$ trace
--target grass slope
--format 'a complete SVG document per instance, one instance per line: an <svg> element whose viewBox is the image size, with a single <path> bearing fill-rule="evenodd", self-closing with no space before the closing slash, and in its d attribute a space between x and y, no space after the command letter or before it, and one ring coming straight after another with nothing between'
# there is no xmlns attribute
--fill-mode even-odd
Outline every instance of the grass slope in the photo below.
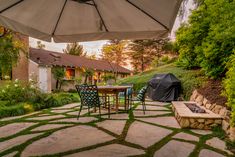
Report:
<svg viewBox="0 0 235 157"><path fill-rule="evenodd" d="M148 71L129 77L118 81L118 84L133 84L135 90L138 90L145 85L153 76L154 75L160 73L170 73L174 74L177 78L181 80L183 89L183 97L188 100L193 90L201 86L207 80L205 76L202 74L200 70L187 70L180 68L182 67L178 67L173 63L170 64L164 65Z"/></svg>

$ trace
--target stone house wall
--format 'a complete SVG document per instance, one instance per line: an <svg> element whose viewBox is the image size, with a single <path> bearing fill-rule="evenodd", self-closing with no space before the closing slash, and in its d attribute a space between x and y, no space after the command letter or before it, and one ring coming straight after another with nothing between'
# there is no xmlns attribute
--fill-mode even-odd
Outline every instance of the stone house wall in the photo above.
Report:
<svg viewBox="0 0 235 157"><path fill-rule="evenodd" d="M28 61L28 49L29 49L28 45L29 41L29 37L28 36L18 35L17 34L17 38L18 38L23 42L25 43L26 48L26 52L24 52L20 51L20 56L18 62L16 66L12 68L12 80L19 79L17 80L26 81L26 83L29 79L29 75L28 74L29 70Z"/></svg>

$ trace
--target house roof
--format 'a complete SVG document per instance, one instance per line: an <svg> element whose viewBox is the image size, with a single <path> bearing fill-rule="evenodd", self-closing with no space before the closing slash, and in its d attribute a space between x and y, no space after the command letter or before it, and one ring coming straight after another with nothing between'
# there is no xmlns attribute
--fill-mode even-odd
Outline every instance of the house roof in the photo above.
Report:
<svg viewBox="0 0 235 157"><path fill-rule="evenodd" d="M113 63L111 63L105 60L99 60L89 59L85 57L70 55L68 54L55 52L41 49L30 48L29 53L29 59L33 61L40 65L49 66L56 66L75 67L86 68L91 69L109 72L111 72L115 71L115 72L128 74L132 72L131 71L123 67Z"/></svg>

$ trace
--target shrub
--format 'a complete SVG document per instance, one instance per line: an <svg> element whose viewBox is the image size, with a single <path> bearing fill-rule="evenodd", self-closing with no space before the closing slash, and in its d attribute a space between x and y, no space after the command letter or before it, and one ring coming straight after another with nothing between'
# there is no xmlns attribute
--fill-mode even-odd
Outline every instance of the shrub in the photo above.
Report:
<svg viewBox="0 0 235 157"><path fill-rule="evenodd" d="M226 96L227 96L228 100L227 104L230 108L231 106L232 111L231 116L231 125L234 126L235 126L235 52L231 57L230 63L229 61L228 64L228 69L229 69L227 73L226 74L226 79L225 77L223 84L224 82L224 86L225 90L223 94Z"/></svg>
<svg viewBox="0 0 235 157"><path fill-rule="evenodd" d="M200 5L197 10L193 11L191 17L190 15L189 24L184 24L177 32L176 39L176 43L179 48L180 55L178 64L188 69L196 67L201 67L204 72L208 76L212 78L217 78L224 75L226 71L226 62L228 62L229 58L232 54L232 51L235 45L235 10L234 12L235 5L235 1L227 0L204 0Z"/></svg>
<svg viewBox="0 0 235 157"><path fill-rule="evenodd" d="M79 102L78 94L64 93L58 93L50 94L42 93L36 88L35 87L32 82L28 83L20 83L20 82L16 80L16 81L9 83L5 86L0 89L0 118L11 116L14 116L21 115L35 111L52 107L56 107L75 102Z"/></svg>
<svg viewBox="0 0 235 157"><path fill-rule="evenodd" d="M24 83L18 81L18 80L14 80L16 81L10 82L0 89L0 100L7 101L9 101L9 105L14 105L15 103L22 102L32 102L36 101L38 97L42 94L36 87L35 83L32 81L28 82L30 83Z"/></svg>
<svg viewBox="0 0 235 157"><path fill-rule="evenodd" d="M33 104L27 103L17 103L19 104L15 104L14 106L1 106L0 109L0 118L12 116L17 116L29 113L35 111L34 106Z"/></svg>

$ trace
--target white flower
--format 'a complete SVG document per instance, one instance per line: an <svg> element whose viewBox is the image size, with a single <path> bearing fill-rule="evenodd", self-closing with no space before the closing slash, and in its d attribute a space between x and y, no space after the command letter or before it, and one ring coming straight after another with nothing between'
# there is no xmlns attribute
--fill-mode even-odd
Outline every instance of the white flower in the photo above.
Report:
<svg viewBox="0 0 235 157"><path fill-rule="evenodd" d="M5 93L5 90L2 90L3 93Z"/></svg>
<svg viewBox="0 0 235 157"><path fill-rule="evenodd" d="M10 76L5 75L4 77L6 80L10 79Z"/></svg>
<svg viewBox="0 0 235 157"><path fill-rule="evenodd" d="M18 84L13 85L16 87L18 87Z"/></svg>
<svg viewBox="0 0 235 157"><path fill-rule="evenodd" d="M29 82L33 82L33 81L30 77Z"/></svg>

